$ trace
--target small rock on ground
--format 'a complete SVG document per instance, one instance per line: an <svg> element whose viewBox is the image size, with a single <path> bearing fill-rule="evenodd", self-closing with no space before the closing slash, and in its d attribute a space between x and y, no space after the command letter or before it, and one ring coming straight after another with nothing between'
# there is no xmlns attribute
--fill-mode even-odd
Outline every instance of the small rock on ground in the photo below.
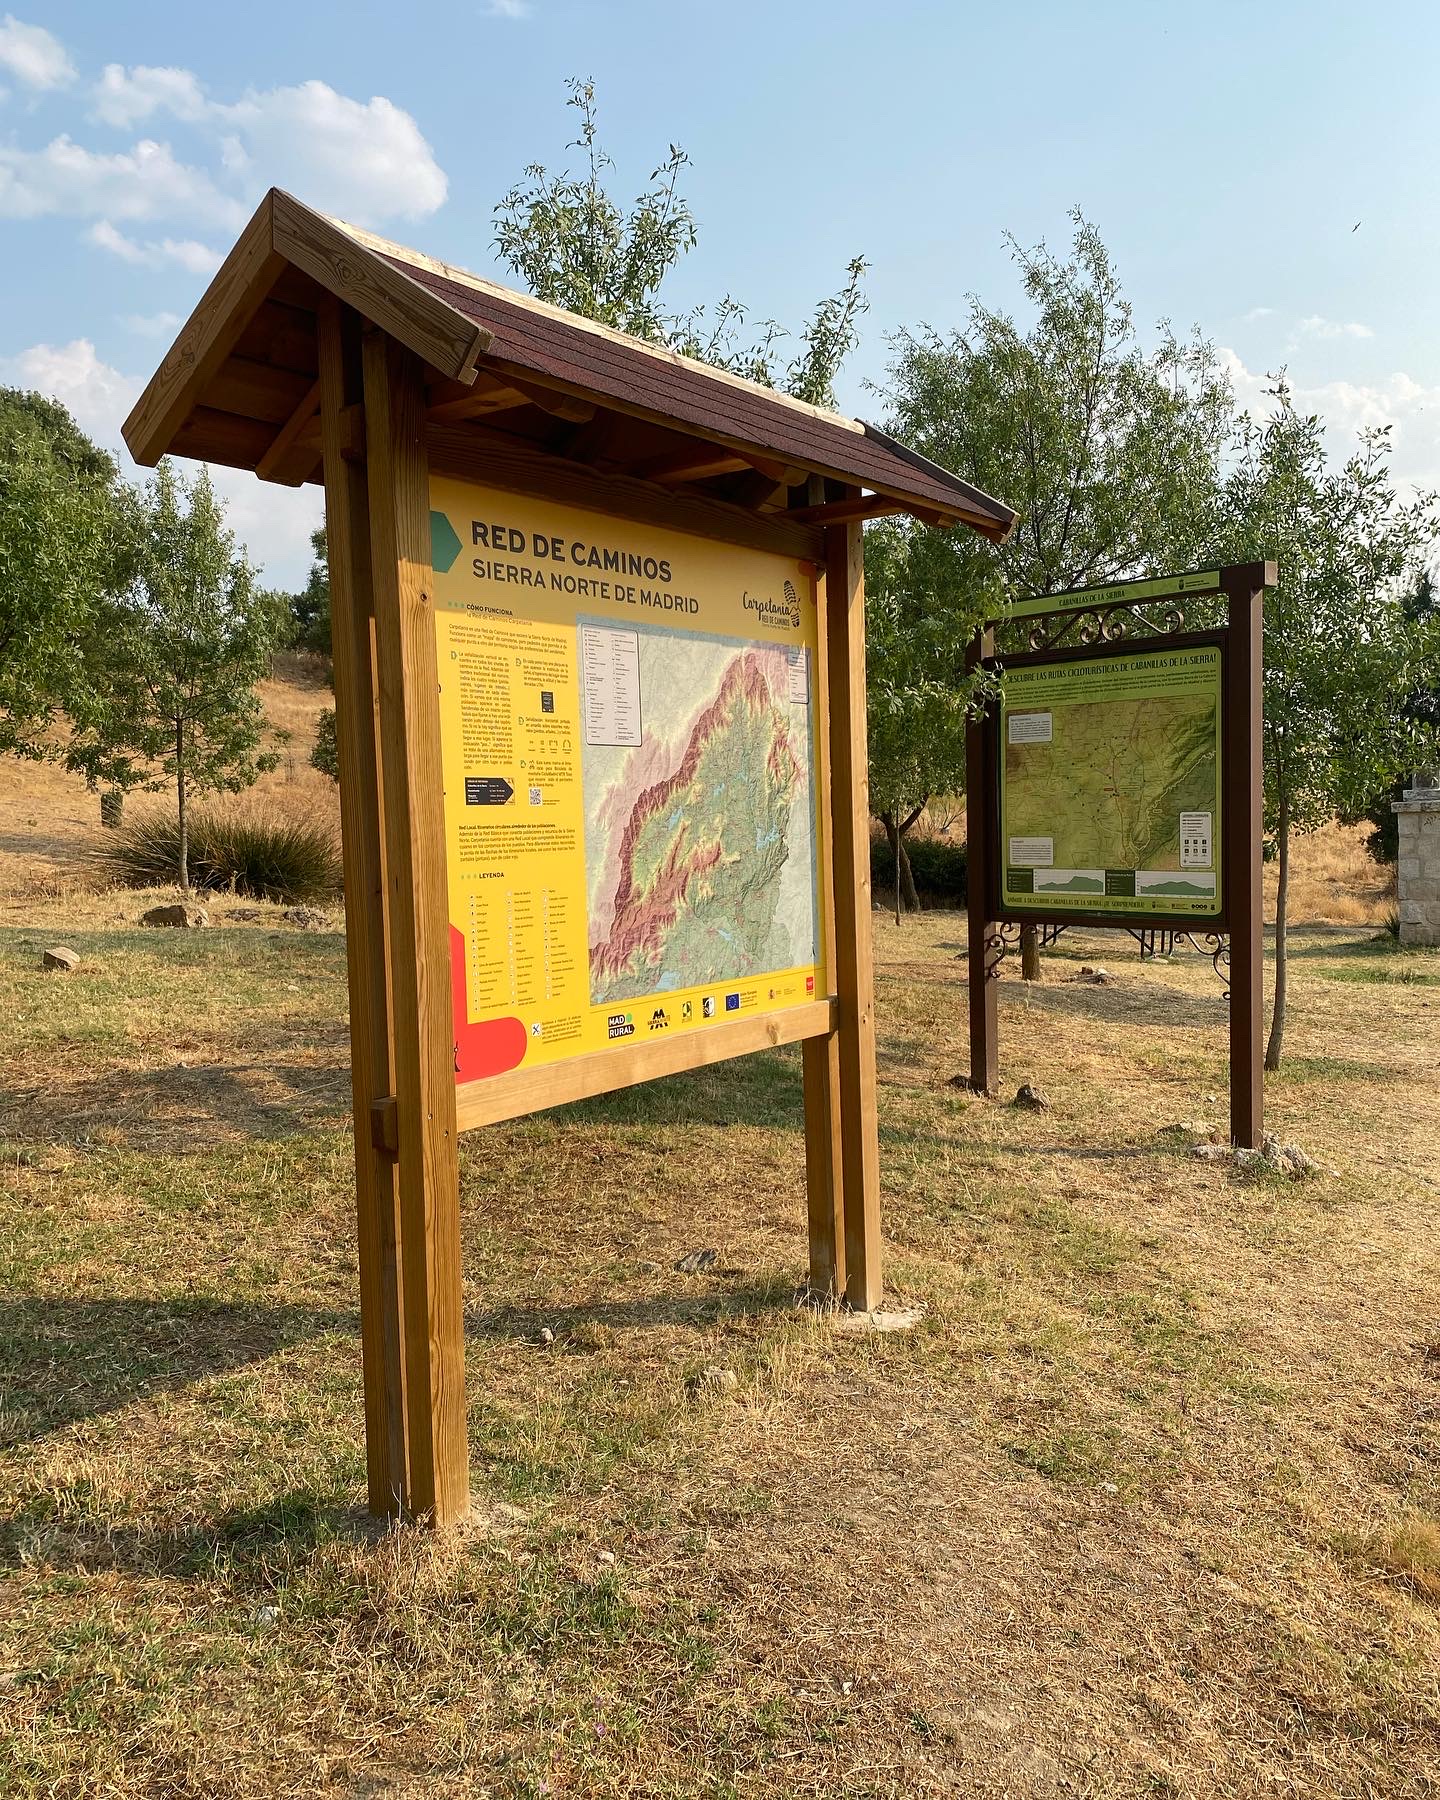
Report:
<svg viewBox="0 0 1440 1800"><path fill-rule="evenodd" d="M283 908L281 915L282 919L302 929L311 930L328 930L329 922L327 915L318 908L302 905Z"/></svg>
<svg viewBox="0 0 1440 1800"><path fill-rule="evenodd" d="M738 1389L738 1379L733 1370L719 1365L710 1365L700 1371L688 1377L685 1384L687 1396L694 1402L733 1394Z"/></svg>
<svg viewBox="0 0 1440 1800"><path fill-rule="evenodd" d="M1103 985L1112 983L1114 979L1113 975L1103 967L1099 966L1082 965L1075 978L1093 984Z"/></svg>
<svg viewBox="0 0 1440 1800"><path fill-rule="evenodd" d="M1276 1134L1266 1134L1259 1149L1210 1143L1197 1143L1192 1148L1192 1154L1198 1159L1211 1162L1231 1162L1236 1169L1249 1174L1284 1174L1297 1181L1325 1172L1320 1165L1297 1145L1282 1143Z"/></svg>
<svg viewBox="0 0 1440 1800"><path fill-rule="evenodd" d="M675 1270L682 1273L696 1273L710 1268L718 1261L718 1251L713 1248L702 1248L687 1252L677 1259L674 1264Z"/></svg>
<svg viewBox="0 0 1440 1800"><path fill-rule="evenodd" d="M79 967L81 959L78 953L68 946L58 945L46 949L42 956L42 965L45 969L68 973Z"/></svg>
<svg viewBox="0 0 1440 1800"><path fill-rule="evenodd" d="M173 927L191 929L209 926L209 917L205 908L191 902L179 902L154 906L142 915L141 924L152 927Z"/></svg>
<svg viewBox="0 0 1440 1800"><path fill-rule="evenodd" d="M1024 1083L1018 1088L1011 1105L1022 1110L1043 1111L1050 1110L1051 1103L1041 1090L1029 1083Z"/></svg>

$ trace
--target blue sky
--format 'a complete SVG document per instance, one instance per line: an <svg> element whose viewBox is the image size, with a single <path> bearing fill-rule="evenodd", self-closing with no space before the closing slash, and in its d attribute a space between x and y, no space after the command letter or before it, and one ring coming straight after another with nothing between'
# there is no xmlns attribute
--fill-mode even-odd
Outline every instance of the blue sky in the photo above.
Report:
<svg viewBox="0 0 1440 1800"><path fill-rule="evenodd" d="M1077 203L1103 231L1140 321L1198 322L1223 350L1242 401L1260 404L1265 371L1287 365L1301 398L1328 418L1337 452L1367 423L1394 423L1397 474L1440 487L1440 228L1435 71L1440 62L1440 7L1418 4L1035 4L1022 8L832 0L825 5L691 7L610 0L468 0L468 4L208 6L49 0L0 17L0 378L63 397L96 436L117 445L119 422L260 194L272 183L433 254L503 278L490 250L492 205L531 160L558 165L572 131L561 84L570 73L594 76L618 188L634 193L673 139L694 159L686 180L701 238L667 296L678 307L731 291L759 313L797 324L857 251L872 261L863 343L841 386L843 406L876 417L890 332L914 322L959 323L969 291L1005 307L1019 301L1002 234L1062 244ZM233 522L275 582L299 580L319 500L225 475Z"/></svg>

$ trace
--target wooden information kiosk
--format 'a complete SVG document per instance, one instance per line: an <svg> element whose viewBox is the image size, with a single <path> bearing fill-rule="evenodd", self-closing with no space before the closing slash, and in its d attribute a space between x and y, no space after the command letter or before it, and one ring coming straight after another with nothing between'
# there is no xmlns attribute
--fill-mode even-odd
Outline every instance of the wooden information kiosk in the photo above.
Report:
<svg viewBox="0 0 1440 1800"><path fill-rule="evenodd" d="M866 752L862 521L895 512L1004 540L1014 513L875 430L551 307L336 222L273 190L261 204L126 422L125 441L142 465L172 454L240 467L280 484L324 483L328 535L347 928L369 1501L373 1510L456 1520L469 1510L456 1133L483 1124L775 1045L802 1043L811 1285L869 1310L881 1296Z"/></svg>

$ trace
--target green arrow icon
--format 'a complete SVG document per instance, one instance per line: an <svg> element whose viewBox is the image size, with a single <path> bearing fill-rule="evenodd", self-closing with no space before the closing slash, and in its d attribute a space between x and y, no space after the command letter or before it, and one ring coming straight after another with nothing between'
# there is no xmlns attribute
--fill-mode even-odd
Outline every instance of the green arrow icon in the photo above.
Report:
<svg viewBox="0 0 1440 1800"><path fill-rule="evenodd" d="M443 512L432 510L430 514L431 534L432 568L438 573L448 573L462 549L461 540L448 518Z"/></svg>

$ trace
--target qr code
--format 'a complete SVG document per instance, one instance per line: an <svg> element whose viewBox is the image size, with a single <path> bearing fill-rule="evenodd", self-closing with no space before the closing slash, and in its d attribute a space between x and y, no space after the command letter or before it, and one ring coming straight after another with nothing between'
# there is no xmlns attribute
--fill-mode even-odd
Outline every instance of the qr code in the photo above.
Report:
<svg viewBox="0 0 1440 1800"><path fill-rule="evenodd" d="M536 786L530 786L529 791L529 803L533 806L539 806L542 802L542 792L540 787Z"/></svg>

